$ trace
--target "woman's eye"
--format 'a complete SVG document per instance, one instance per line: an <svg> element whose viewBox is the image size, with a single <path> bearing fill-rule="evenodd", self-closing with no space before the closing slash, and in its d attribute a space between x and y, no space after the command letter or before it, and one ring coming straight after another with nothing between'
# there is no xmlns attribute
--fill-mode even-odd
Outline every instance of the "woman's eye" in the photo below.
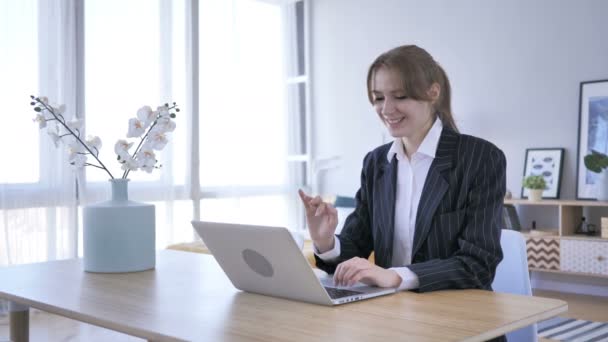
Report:
<svg viewBox="0 0 608 342"><path fill-rule="evenodd" d="M402 96L396 96L395 98L399 100L404 100L408 98L408 97L404 95Z"/></svg>
<svg viewBox="0 0 608 342"><path fill-rule="evenodd" d="M384 100L384 98L380 97L376 97L375 99L374 97L374 102L380 102Z"/></svg>

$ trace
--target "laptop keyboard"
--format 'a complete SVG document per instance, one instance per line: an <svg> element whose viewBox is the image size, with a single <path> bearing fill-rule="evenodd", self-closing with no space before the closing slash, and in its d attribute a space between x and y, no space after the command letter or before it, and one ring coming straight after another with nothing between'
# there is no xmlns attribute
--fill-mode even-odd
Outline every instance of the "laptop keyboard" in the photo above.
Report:
<svg viewBox="0 0 608 342"><path fill-rule="evenodd" d="M364 293L363 292L341 289L330 287L325 287L325 289L329 295L331 299L336 299L350 296L360 294Z"/></svg>

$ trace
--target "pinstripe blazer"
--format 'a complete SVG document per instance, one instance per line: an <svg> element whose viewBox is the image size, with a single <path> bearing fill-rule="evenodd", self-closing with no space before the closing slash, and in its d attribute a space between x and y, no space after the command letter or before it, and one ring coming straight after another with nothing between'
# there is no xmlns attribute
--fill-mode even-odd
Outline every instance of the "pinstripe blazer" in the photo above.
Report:
<svg viewBox="0 0 608 342"><path fill-rule="evenodd" d="M444 127L441 134L435 157L428 172L417 211L411 264L407 267L419 277L419 292L448 289L474 288L491 289L496 267L503 257L500 242L500 228L505 190L505 175L506 161L503 152L491 143L475 137L461 134ZM356 195L356 209L346 220L340 236L341 253L336 263L327 263L316 257L317 267L333 274L338 263L356 256L366 258L374 251L376 265L386 268L405 265L391 265L394 230L394 211L406 208L395 208L397 165L396 157L389 163L386 157L391 143L379 147L365 155L361 177L361 187Z"/></svg>

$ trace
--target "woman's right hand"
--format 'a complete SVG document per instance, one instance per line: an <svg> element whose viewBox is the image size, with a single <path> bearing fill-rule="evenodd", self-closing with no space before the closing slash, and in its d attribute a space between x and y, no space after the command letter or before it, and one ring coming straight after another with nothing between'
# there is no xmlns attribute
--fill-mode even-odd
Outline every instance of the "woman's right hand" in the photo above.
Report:
<svg viewBox="0 0 608 342"><path fill-rule="evenodd" d="M338 223L338 218L337 211L331 204L323 202L319 196L313 197L315 198L309 196L300 189L298 192L306 210L307 223L311 238L314 244L321 253L326 252L334 248L335 231Z"/></svg>

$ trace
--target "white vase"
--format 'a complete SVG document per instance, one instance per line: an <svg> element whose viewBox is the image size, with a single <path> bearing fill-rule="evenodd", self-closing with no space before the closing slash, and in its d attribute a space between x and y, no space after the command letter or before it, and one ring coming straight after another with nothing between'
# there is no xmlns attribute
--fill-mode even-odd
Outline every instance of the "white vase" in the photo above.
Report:
<svg viewBox="0 0 608 342"><path fill-rule="evenodd" d="M595 186L597 191L597 200L600 201L608 201L608 168L604 168L600 173Z"/></svg>
<svg viewBox="0 0 608 342"><path fill-rule="evenodd" d="M112 200L85 206L83 212L83 234L84 270L90 272L113 273L133 272L153 269L155 265L155 209L154 205L139 203L128 200L128 179L113 179L110 180L112 188Z"/></svg>
<svg viewBox="0 0 608 342"><path fill-rule="evenodd" d="M528 189L528 197L529 201L540 201L542 198L543 189Z"/></svg>

